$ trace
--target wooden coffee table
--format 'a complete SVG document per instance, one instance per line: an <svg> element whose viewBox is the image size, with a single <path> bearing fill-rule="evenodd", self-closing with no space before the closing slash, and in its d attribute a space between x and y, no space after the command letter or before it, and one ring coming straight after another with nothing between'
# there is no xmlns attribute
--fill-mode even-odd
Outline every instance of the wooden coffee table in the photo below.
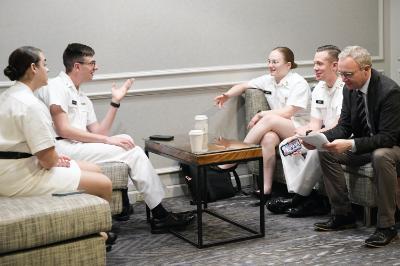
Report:
<svg viewBox="0 0 400 266"><path fill-rule="evenodd" d="M199 248L207 247L257 238L265 237L264 197L260 197L259 218L259 232L245 225L239 223L208 208L207 203L201 200L201 193L205 193L206 175L205 167L211 165L217 165L235 162L258 161L259 165L259 179L260 188L264 188L263 181L263 167L262 150L259 145L250 145L239 141L216 138L209 137L208 151L197 153L191 152L189 141L189 136L185 135L175 136L173 141L162 141L145 139L145 151L148 157L150 152L156 154L196 167L198 179L197 178L196 191L194 197L194 202L197 206L197 241L190 238L177 231L170 230L171 233ZM208 243L204 243L203 238L203 213L209 214L248 232L249 235L234 237L229 239L219 240ZM150 212L147 207L147 214L149 219ZM263 191L261 191L260 195L263 195Z"/></svg>

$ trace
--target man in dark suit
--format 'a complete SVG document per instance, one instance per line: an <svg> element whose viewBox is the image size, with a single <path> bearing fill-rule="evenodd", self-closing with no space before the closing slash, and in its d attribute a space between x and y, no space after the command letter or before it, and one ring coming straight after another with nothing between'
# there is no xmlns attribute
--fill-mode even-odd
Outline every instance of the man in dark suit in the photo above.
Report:
<svg viewBox="0 0 400 266"><path fill-rule="evenodd" d="M318 231L329 231L340 230L356 227L356 222L349 199L342 164L355 166L359 166L372 162L374 170L377 193L377 229L365 242L366 246L380 247L386 245L398 236L395 226L396 194L397 180L396 163L400 161L400 87L393 81L371 68L371 57L366 49L358 46L348 46L339 54L338 70L345 84L343 91L343 104L340 118L337 126L327 131L323 132L330 142L323 147L327 150L319 152L320 161L326 190L332 207L332 217L326 222L315 223L314 228Z"/></svg>

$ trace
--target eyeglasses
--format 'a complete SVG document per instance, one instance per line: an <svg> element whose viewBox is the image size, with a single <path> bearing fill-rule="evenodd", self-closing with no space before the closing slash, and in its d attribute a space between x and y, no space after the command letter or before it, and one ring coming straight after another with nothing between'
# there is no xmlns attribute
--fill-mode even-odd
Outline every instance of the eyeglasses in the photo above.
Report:
<svg viewBox="0 0 400 266"><path fill-rule="evenodd" d="M89 65L93 67L96 66L96 62L94 59L93 61L87 62L78 61L79 64L84 64Z"/></svg>
<svg viewBox="0 0 400 266"><path fill-rule="evenodd" d="M267 59L267 63L270 64L271 64L275 65L281 63L277 60L273 60Z"/></svg>
<svg viewBox="0 0 400 266"><path fill-rule="evenodd" d="M349 79L349 78L353 77L354 74L358 71L366 71L372 66L367 65L366 66L360 67L360 69L356 71L352 72L344 72L338 71L338 74L342 77Z"/></svg>
<svg viewBox="0 0 400 266"><path fill-rule="evenodd" d="M350 78L356 73L354 72L342 72L338 71L338 74L343 77L346 78Z"/></svg>

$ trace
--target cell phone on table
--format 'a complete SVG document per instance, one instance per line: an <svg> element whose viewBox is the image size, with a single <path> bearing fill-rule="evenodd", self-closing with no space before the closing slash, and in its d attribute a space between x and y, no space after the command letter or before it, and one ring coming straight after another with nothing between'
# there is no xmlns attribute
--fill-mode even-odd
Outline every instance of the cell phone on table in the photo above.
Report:
<svg viewBox="0 0 400 266"><path fill-rule="evenodd" d="M52 196L59 196L57 197L64 196L73 195L77 194L81 194L85 193L85 190L78 190L76 191L70 191L60 192L52 193Z"/></svg>
<svg viewBox="0 0 400 266"><path fill-rule="evenodd" d="M303 147L302 146L299 140L300 139L295 139L281 146L281 150L283 155L286 156L290 155L299 150Z"/></svg>
<svg viewBox="0 0 400 266"><path fill-rule="evenodd" d="M152 135L148 138L150 138L150 140L155 140L166 141L170 141L174 139L174 136L170 135Z"/></svg>

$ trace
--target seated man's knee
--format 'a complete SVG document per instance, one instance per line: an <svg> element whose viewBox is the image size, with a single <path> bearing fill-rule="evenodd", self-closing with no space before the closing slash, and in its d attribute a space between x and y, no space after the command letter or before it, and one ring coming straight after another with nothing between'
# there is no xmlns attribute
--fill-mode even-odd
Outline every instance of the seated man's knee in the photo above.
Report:
<svg viewBox="0 0 400 266"><path fill-rule="evenodd" d="M394 162L393 158L391 158L390 153L391 155L390 148L379 148L381 149L376 149L372 154L372 159L373 165L380 165L378 164L388 160Z"/></svg>

